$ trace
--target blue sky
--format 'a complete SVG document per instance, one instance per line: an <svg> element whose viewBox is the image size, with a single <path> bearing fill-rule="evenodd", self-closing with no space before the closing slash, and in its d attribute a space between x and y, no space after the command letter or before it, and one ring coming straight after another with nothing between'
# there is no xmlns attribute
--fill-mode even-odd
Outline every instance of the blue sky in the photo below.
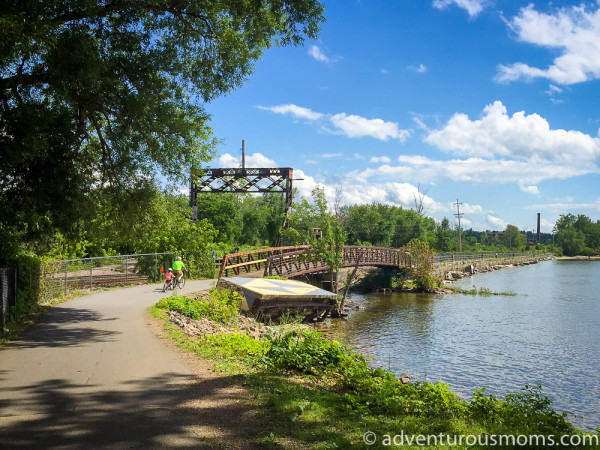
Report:
<svg viewBox="0 0 600 450"><path fill-rule="evenodd" d="M293 167L300 193L307 196L317 184L324 186L331 201L341 187L343 204L376 202L412 208L418 187L426 194L427 214L440 221L444 216L454 223L455 201L462 202L463 228L499 230L512 223L522 230L535 230L538 211L542 218L542 231L549 232L561 213L586 214L594 220L600 219L599 167L600 151L600 2L525 2L510 0L325 0L326 18L319 41L307 41L303 47L268 49L244 86L206 106L217 138L224 140L211 167L239 167L242 143L245 139L247 165L257 167Z"/></svg>

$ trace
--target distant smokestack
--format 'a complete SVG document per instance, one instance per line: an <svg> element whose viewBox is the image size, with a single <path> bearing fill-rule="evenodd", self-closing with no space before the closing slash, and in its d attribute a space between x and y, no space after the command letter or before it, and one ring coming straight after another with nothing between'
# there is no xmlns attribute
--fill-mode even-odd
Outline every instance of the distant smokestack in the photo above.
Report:
<svg viewBox="0 0 600 450"><path fill-rule="evenodd" d="M537 213L537 243L540 243L540 218L541 214L539 213Z"/></svg>

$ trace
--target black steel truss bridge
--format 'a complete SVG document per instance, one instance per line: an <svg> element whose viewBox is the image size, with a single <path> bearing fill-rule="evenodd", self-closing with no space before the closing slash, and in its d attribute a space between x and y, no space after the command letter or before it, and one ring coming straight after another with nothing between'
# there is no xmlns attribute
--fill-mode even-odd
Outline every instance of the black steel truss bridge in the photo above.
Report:
<svg viewBox="0 0 600 450"><path fill-rule="evenodd" d="M293 169L289 168L205 168L190 181L190 205L192 209L192 220L197 221L197 199L198 193L281 193L285 195L286 204L282 227L285 228L288 214L292 204L292 191ZM279 238L275 244L279 246Z"/></svg>

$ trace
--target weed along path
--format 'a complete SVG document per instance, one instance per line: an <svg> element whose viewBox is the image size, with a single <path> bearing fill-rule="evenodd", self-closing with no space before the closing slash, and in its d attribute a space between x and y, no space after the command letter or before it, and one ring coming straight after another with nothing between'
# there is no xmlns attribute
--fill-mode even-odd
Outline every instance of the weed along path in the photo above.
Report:
<svg viewBox="0 0 600 450"><path fill-rule="evenodd" d="M156 326L145 310L167 294L161 292L158 285L145 285L138 287L107 291L78 298L52 308L44 318L25 332L19 339L0 351L0 446L7 448L24 447L59 448L165 448L219 448L224 441L231 444L227 448L240 448L246 435L241 435L245 414L252 420L252 411L246 411L235 391L235 380L230 383L222 377L198 376L209 371L162 342L148 327ZM210 288L213 280L187 281L184 293Z"/></svg>

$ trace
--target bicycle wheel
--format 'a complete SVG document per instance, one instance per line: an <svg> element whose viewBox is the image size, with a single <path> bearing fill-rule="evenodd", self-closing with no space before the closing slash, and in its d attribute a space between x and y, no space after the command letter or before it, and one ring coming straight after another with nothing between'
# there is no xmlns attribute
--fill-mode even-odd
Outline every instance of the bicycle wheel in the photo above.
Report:
<svg viewBox="0 0 600 450"><path fill-rule="evenodd" d="M185 286L185 275L183 275L179 282L179 287L182 288Z"/></svg>
<svg viewBox="0 0 600 450"><path fill-rule="evenodd" d="M168 287L169 283L165 282L162 289L163 292L167 292L166 291Z"/></svg>

